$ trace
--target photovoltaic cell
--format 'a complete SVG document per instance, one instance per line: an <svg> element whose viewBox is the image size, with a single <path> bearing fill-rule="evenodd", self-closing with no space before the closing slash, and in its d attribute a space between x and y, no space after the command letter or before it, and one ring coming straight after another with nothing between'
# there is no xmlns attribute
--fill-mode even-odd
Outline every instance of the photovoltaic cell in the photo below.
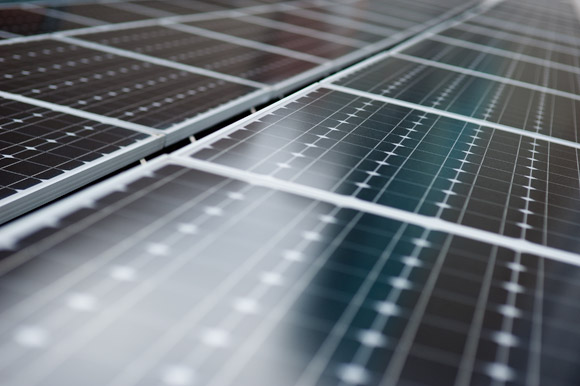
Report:
<svg viewBox="0 0 580 386"><path fill-rule="evenodd" d="M355 89L460 114L533 132L544 134L578 143L576 123L577 111L580 111L580 101L565 97L466 74L421 64L402 59L389 57L360 70L347 74L334 83ZM534 112L541 112L540 116L533 116Z"/></svg>
<svg viewBox="0 0 580 386"><path fill-rule="evenodd" d="M506 51L511 53L515 53L549 61L547 65L554 63L566 65L574 67L578 60L579 52L575 43L570 48L565 40L554 38L547 42L535 36L527 36L519 37L517 34L501 32L490 28L481 29L476 25L465 24L465 30L464 27L451 28L440 33L441 35L466 41Z"/></svg>
<svg viewBox="0 0 580 386"><path fill-rule="evenodd" d="M573 30L560 32L550 31L523 23L510 23L499 19L489 18L483 16L479 16L465 23L464 28L477 27L484 31L491 30L491 36L495 33L504 33L506 37L519 38L523 37L541 41L544 40L549 41L555 48L559 45L569 46L574 48L578 47L579 41L577 35Z"/></svg>
<svg viewBox="0 0 580 386"><path fill-rule="evenodd" d="M426 21L435 16L439 16L442 12L441 8L436 6L434 10L430 5L423 7L418 3L408 4L405 2L398 1L396 5L389 2L363 1L356 4L357 8L366 10L366 11L383 15L390 17L395 17L416 23L421 23Z"/></svg>
<svg viewBox="0 0 580 386"><path fill-rule="evenodd" d="M98 171L105 157L117 154L149 138L148 135L117 127L5 99L0 99L0 126L2 130L0 134L0 205L3 205L1 219L5 221L7 216L18 211L13 208L17 199L27 199L31 208L43 203L39 198L28 198L30 191L49 191L63 194L78 186L81 182L65 182L74 178L81 179L74 173L84 169L91 168L95 169L94 175L102 174L107 170ZM119 160L119 167L131 161ZM134 155L132 160L136 160L139 155ZM51 185L58 178L59 182Z"/></svg>
<svg viewBox="0 0 580 386"><path fill-rule="evenodd" d="M268 1L248 0L216 0L206 1L204 0L203 2L212 4L216 4L228 8L239 8L257 6L264 5Z"/></svg>
<svg viewBox="0 0 580 386"><path fill-rule="evenodd" d="M573 13L574 9L571 4L565 4L564 7L559 7L554 4L549 7L542 7L540 8L531 3L525 2L516 2L506 1L496 5L492 10L496 12L512 13L522 14L520 13L525 12L527 16L533 19L541 18L542 15L552 18L557 17L557 23L571 24L573 25L577 23L576 15Z"/></svg>
<svg viewBox="0 0 580 386"><path fill-rule="evenodd" d="M573 19L568 23L569 19L562 19L561 17L548 14L541 15L544 17L532 17L528 14L503 12L491 10L478 17L479 21L483 23L495 24L497 22L503 22L513 26L520 24L550 33L555 33L574 36L580 31L580 24L578 19ZM572 8L569 11L574 12Z"/></svg>
<svg viewBox="0 0 580 386"><path fill-rule="evenodd" d="M427 39L403 51L404 54L410 55L459 67L478 71L511 79L566 92L576 95L580 94L580 72L551 67L516 58L487 53L477 50Z"/></svg>
<svg viewBox="0 0 580 386"><path fill-rule="evenodd" d="M102 4L93 3L89 4L69 5L50 8L60 11L78 16L86 17L108 23L118 23L136 21L146 19L147 17L141 14L136 13Z"/></svg>
<svg viewBox="0 0 580 386"><path fill-rule="evenodd" d="M383 15L377 15L376 13L372 13L360 8L355 5L350 6L342 5L332 5L330 6L308 7L307 10L323 14L330 14L336 16L345 17L355 21L386 28L397 30L411 27L416 23L393 17L386 17Z"/></svg>
<svg viewBox="0 0 580 386"><path fill-rule="evenodd" d="M12 353L0 369L4 382L34 382L40 385L86 382L87 386L115 382L148 384L195 380L200 383L301 385L378 384L384 381L402 385L451 384L459 380L482 385L508 379L511 384L527 384L531 378L559 386L577 381L574 359L561 358L563 334L570 349L579 341L573 317L579 306L576 300L578 268L533 255L516 253L503 248L294 195L174 165L162 165L155 170L133 173L131 179L85 199L92 204L77 203L50 214L59 225L42 228L19 241L17 251L3 250L2 262L27 261L3 272L0 283L3 292L1 349ZM124 342L113 353L109 347L120 339ZM543 350L535 350L541 332ZM26 363L27 372L12 371ZM507 364L501 359L509 353Z"/></svg>
<svg viewBox="0 0 580 386"><path fill-rule="evenodd" d="M281 11L277 12L261 13L257 16L275 21L294 25L336 35L370 43L379 41L387 37L387 36L364 31L349 26L325 22L312 17L312 18L302 16L298 14L288 11L286 12Z"/></svg>
<svg viewBox="0 0 580 386"><path fill-rule="evenodd" d="M313 68L317 64L290 57L234 44L223 41L161 27L147 27L79 36L82 39L162 58L256 81L272 84L285 80Z"/></svg>
<svg viewBox="0 0 580 386"><path fill-rule="evenodd" d="M464 225L573 251L579 247L575 239L580 227L577 221L580 193L578 150L390 104L322 89L315 91L239 127L233 131L206 143L192 157L362 199L379 204L439 218Z"/></svg>
<svg viewBox="0 0 580 386"><path fill-rule="evenodd" d="M85 25L58 18L52 16L44 15L41 10L36 12L13 8L7 9L0 9L0 30L14 34L27 36L67 30L85 27Z"/></svg>
<svg viewBox="0 0 580 386"><path fill-rule="evenodd" d="M194 1L175 1L145 0L143 1L135 1L128 4L134 4L172 13L176 15L184 15L198 13L209 12L224 9L223 7L212 3L205 3Z"/></svg>
<svg viewBox="0 0 580 386"><path fill-rule="evenodd" d="M169 144L236 114L277 93L286 92L315 77L318 73L327 72L345 61L324 63L325 59L355 59L353 53L365 45L363 41L343 39L339 35L327 34L323 39L305 29L303 33L287 32L291 30L299 31L306 21L316 28L323 27L317 20L319 14L330 14L331 4L316 5L306 4L243 9L270 2L248 1L208 2L175 0L164 2L145 0L128 2L86 3L60 3L5 6L0 11L0 38L61 32L75 39L65 38L60 35L30 39L22 38L3 45L0 57L0 88L8 98L27 101L61 111L71 108L74 115L98 120L99 115L124 121L118 123L125 128L138 123L138 130L159 129L166 135L164 141ZM382 28L379 23L367 24L364 17L377 20L377 14L364 11L357 13L355 28L345 30L343 25L353 5L338 5L341 11L327 17L332 23L324 22L324 28L339 29L334 32L361 33L368 38L383 40L383 35L369 31L391 32L392 28ZM183 16L227 9L239 9L241 18L211 20L211 15L201 15L201 21L192 23L208 31L209 36L180 31L154 24L171 15ZM295 19L295 23L271 27L272 21L251 14L275 15L280 8ZM421 2L416 9L443 12L449 8L448 4ZM233 34L247 40L239 44L212 38L211 31L217 31L226 37ZM388 21L409 28L417 23L391 17ZM141 25L106 26L111 24L143 21ZM87 27L97 27L88 31L69 31ZM46 156L46 166L56 162ZM256 81L255 87L249 82L234 77ZM123 155L123 164L130 158L122 151ZM216 76L205 76L210 69ZM149 145L141 148L152 150L155 146ZM90 45L96 41L102 46ZM273 85L261 87L258 83ZM29 189L37 189L33 183Z"/></svg>
<svg viewBox="0 0 580 386"><path fill-rule="evenodd" d="M115 55L55 41L40 41L3 46L1 57L3 61L0 65L0 86L2 90L115 118L159 129L166 129L180 122L252 92L255 88L222 80Z"/></svg>
<svg viewBox="0 0 580 386"><path fill-rule="evenodd" d="M353 47L338 42L332 42L320 39L315 36L295 33L276 28L260 25L246 21L244 17L237 18L227 18L211 20L191 22L186 24L205 29L267 44L325 58L334 59L347 54L353 51Z"/></svg>

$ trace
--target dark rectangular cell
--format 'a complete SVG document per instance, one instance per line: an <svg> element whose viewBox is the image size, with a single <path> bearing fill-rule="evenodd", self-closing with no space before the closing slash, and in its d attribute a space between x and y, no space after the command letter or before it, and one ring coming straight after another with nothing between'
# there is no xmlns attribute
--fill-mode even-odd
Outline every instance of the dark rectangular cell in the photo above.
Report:
<svg viewBox="0 0 580 386"><path fill-rule="evenodd" d="M443 12L440 7L426 4L401 2L400 1L396 2L396 5L390 2L366 1L356 5L360 8L364 9L365 11L374 13L388 17L394 17L419 24L425 22L434 17L440 16Z"/></svg>
<svg viewBox="0 0 580 386"><path fill-rule="evenodd" d="M273 84L287 79L313 68L316 64L298 59L205 37L161 27L146 27L133 29L101 33L82 36L82 39L91 41L169 60L203 68L260 82Z"/></svg>
<svg viewBox="0 0 580 386"><path fill-rule="evenodd" d="M493 28L486 28L483 30L471 28L466 29L462 28L451 28L439 33L444 36L466 41L484 46L502 50L511 55L515 53L526 55L542 60L568 66L575 68L580 55L577 47L571 48L562 45L560 39L556 42L544 42L523 37L518 39L516 34L510 31L509 33L495 32Z"/></svg>
<svg viewBox="0 0 580 386"><path fill-rule="evenodd" d="M427 39L403 51L402 53L464 68L470 69L536 85L550 88L574 94L580 94L580 74L576 72L545 66L527 61L488 53L483 53L479 50L466 48Z"/></svg>
<svg viewBox="0 0 580 386"><path fill-rule="evenodd" d="M147 7L175 14L176 15L183 15L199 13L208 12L224 9L223 7L212 3L204 3L196 1L180 1L178 0L174 1L146 0L140 1L141 0L132 2L138 5Z"/></svg>
<svg viewBox="0 0 580 386"><path fill-rule="evenodd" d="M50 8L59 11L93 19L108 23L118 23L136 21L146 19L147 16L103 4L90 3L92 4L82 4L58 6Z"/></svg>
<svg viewBox="0 0 580 386"><path fill-rule="evenodd" d="M322 14L328 14L345 18L358 22L396 30L403 30L416 24L399 18L380 15L368 11L363 8L359 8L355 4L351 5L336 5L332 5L309 7L305 9Z"/></svg>
<svg viewBox="0 0 580 386"><path fill-rule="evenodd" d="M278 47L289 49L300 52L325 58L334 59L354 51L354 47L335 42L320 39L315 36L295 33L276 28L269 27L249 22L242 17L237 18L227 18L192 22L187 24L197 27L246 39Z"/></svg>
<svg viewBox="0 0 580 386"><path fill-rule="evenodd" d="M577 36L580 31L580 23L577 18L563 18L553 14L547 13L540 15L533 12L506 12L501 10L491 9L477 18L480 20L494 25L498 24L507 24L516 30L519 26L524 29L532 28L552 34L561 34L565 36L573 37Z"/></svg>
<svg viewBox="0 0 580 386"><path fill-rule="evenodd" d="M255 90L251 87L170 68L64 43L49 41L41 41L5 46L0 56L4 59L0 66L0 89L55 103L160 129L165 129L175 124L245 95Z"/></svg>
<svg viewBox="0 0 580 386"><path fill-rule="evenodd" d="M495 13L508 13L520 15L524 15L532 20L545 18L549 18L553 22L566 24L571 26L578 25L578 20L574 12L573 3L563 3L557 4L553 3L548 6L542 6L538 4L523 2L513 2L507 1L496 5L492 10Z"/></svg>
<svg viewBox="0 0 580 386"><path fill-rule="evenodd" d="M487 79L421 64L398 58L387 58L365 68L347 75L334 83L359 90L386 96L463 115L567 140L578 143L578 129L576 125L576 111L580 111L580 101L570 98Z"/></svg>
<svg viewBox="0 0 580 386"><path fill-rule="evenodd" d="M369 201L388 206L436 217L489 231L569 250L575 250L576 246L571 240L578 230L577 212L580 196L579 166L576 149L506 132L351 95L319 89L297 99L288 105L260 116L224 137L216 137L211 145L193 153L193 157ZM557 221L559 207L572 210L562 222ZM256 123L262 124L255 130L248 130Z"/></svg>
<svg viewBox="0 0 580 386"><path fill-rule="evenodd" d="M40 385L62 384L87 377L100 383L128 377L168 383L192 379L194 368L196 382L208 384L232 373L231 383L295 385L307 375L315 385L375 379L404 385L435 378L453 382L460 370L469 381L492 375L500 344L512 348L506 372L522 375L528 370L528 361L519 360L538 353L529 343L542 330L542 346L554 350L564 335L571 344L580 338L577 330L558 325L533 323L531 317L549 322L571 307L550 300L543 308L538 301L561 295L568 299L577 299L579 267L509 250L315 200L164 162L134 171L124 179L85 194L83 199L72 198L64 211L53 214L55 222L50 227L39 224L13 240L15 247L0 251L3 261L14 263L0 275L0 316L7 334L0 339L9 367L0 369L0 374L7 385L34 382ZM438 279L453 280L453 276L440 274L465 264L465 258L483 268L464 275L474 284L471 292L462 291L460 286L448 286L445 294L429 285ZM555 358L547 353L537 358L550 372ZM64 348L68 351L62 361L49 360ZM577 377L569 373L560 377L575 384ZM578 359L570 357L564 366L577 365ZM30 258L10 261L23 252ZM123 338L122 349L110 351ZM58 335L60 345L47 344ZM574 325L570 314L561 321ZM47 328L47 320L60 322ZM464 370L474 356L476 363ZM77 364L85 364L80 373Z"/></svg>
<svg viewBox="0 0 580 386"><path fill-rule="evenodd" d="M51 181L57 177L62 177L79 168L90 166L92 162L100 160L148 137L148 135L117 127L5 99L0 99L0 158L0 186L1 198L25 196L28 190L43 182Z"/></svg>
<svg viewBox="0 0 580 386"><path fill-rule="evenodd" d="M279 11L279 12L260 13L256 16L278 22L294 25L336 35L342 37L353 39L365 42L371 43L379 41L387 37L382 35L364 31L347 25L341 25L322 21L315 18L305 17L299 14L290 11L286 12Z"/></svg>
<svg viewBox="0 0 580 386"><path fill-rule="evenodd" d="M528 53L535 55L539 55L544 54L548 60L552 60L553 56L557 61L560 53L569 55L578 56L578 41L570 37L554 34L544 33L540 30L528 29L522 26L516 25L503 24L491 26L482 22L478 19L474 19L457 26L457 28L467 31L497 39L499 41L505 40L510 41L519 46L521 51L527 49ZM535 51L527 46L543 48L545 50ZM563 60L567 60L565 56Z"/></svg>
<svg viewBox="0 0 580 386"><path fill-rule="evenodd" d="M216 4L222 7L229 9L234 9L248 7L263 5L263 2L256 0L200 0L199 2L215 5Z"/></svg>
<svg viewBox="0 0 580 386"><path fill-rule="evenodd" d="M0 30L14 34L27 36L62 31L84 27L85 25L73 22L45 14L42 10L31 11L13 8L0 9Z"/></svg>

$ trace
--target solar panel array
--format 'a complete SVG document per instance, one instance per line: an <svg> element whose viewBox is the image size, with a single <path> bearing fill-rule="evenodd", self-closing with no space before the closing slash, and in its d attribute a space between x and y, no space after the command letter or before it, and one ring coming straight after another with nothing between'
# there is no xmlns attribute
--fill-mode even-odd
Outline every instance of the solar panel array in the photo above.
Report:
<svg viewBox="0 0 580 386"><path fill-rule="evenodd" d="M577 330L580 264L580 170L577 113L579 20L572 2L506 0L488 3L438 25L395 47L300 91L189 146L106 181L10 225L1 232L0 380L9 385L386 385L574 385L579 383L580 335ZM232 49L222 34L232 30L240 40L264 44L274 38L280 50L302 49L304 63L309 55L343 55L340 45L319 45L294 39L308 19L320 17L321 35L340 32L352 46L375 39L372 31L422 22L438 14L439 4L423 1L408 9L376 2L326 4L301 9L259 7L218 20L188 20L176 28L139 25L130 34L91 30L83 41L124 49L132 41L138 53L188 63L177 47L194 44L183 34L204 30L197 43L216 48L215 58ZM263 68L245 79L263 82L269 68ZM264 28L293 24L278 35L264 33ZM243 70L225 61L222 67L238 77ZM346 15L366 25L336 23ZM138 5L173 12L150 0ZM127 109L110 109L117 123ZM86 44L68 57L86 57ZM66 94L46 92L47 97L66 101ZM113 137L126 128L110 126L107 132ZM146 114L129 121L143 126ZM99 115L100 102L86 104ZM271 62L284 67L273 50Z"/></svg>
<svg viewBox="0 0 580 386"><path fill-rule="evenodd" d="M13 121L10 135L3 135L0 151L2 190L0 198L0 223L5 221L180 140L279 96L400 41L466 7L460 0L441 5L425 3L425 14L419 19L402 17L376 25L365 8L373 3L364 2L348 4L297 2L274 4L257 1L223 2L182 1L144 1L85 3L73 4L69 2L6 4L0 6L0 96L15 109L13 120L26 120L38 110L58 112L59 119L72 122L61 125L49 135L59 137L58 131L73 132L83 140L95 137L95 131L83 131L82 127L90 126L103 133L114 129L128 140L120 149L108 149L90 160L76 155L78 151L64 146L69 142L56 139L59 151L52 152L54 145L37 142L44 134L32 135L27 122ZM21 146L37 148L41 155L23 152ZM32 139L35 144L24 144L15 131ZM400 5L401 12L410 13L411 5ZM236 30L229 23L241 23L244 27ZM57 124L46 123L45 130ZM65 160L55 160L64 153ZM56 180L55 167L60 171ZM131 150L123 149L131 143Z"/></svg>

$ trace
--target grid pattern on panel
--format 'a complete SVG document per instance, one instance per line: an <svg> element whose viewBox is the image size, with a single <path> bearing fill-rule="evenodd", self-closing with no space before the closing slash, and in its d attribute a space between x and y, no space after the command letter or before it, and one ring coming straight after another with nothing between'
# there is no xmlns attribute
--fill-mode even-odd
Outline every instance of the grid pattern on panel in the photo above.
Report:
<svg viewBox="0 0 580 386"><path fill-rule="evenodd" d="M0 133L0 198L5 198L82 166L148 137L147 135L116 127L4 99L0 99L0 125L2 129Z"/></svg>
<svg viewBox="0 0 580 386"><path fill-rule="evenodd" d="M204 145L193 157L341 194L352 196L380 204L436 217L473 227L574 251L578 248L576 236L580 229L577 210L580 198L579 157L578 150L385 103L324 90L318 90L296 100Z"/></svg>
<svg viewBox="0 0 580 386"><path fill-rule="evenodd" d="M117 118L155 128L164 129L210 109L254 91L254 88L166 67L54 41L41 41L4 46L1 55L3 60L0 66L0 86L2 90L111 117Z"/></svg>
<svg viewBox="0 0 580 386"><path fill-rule="evenodd" d="M381 2L377 1L361 1L353 4L354 7L386 17L392 17L416 23L421 23L438 16L454 7L466 4L461 1L439 2L433 2L429 1L425 2L420 1L412 3L404 1Z"/></svg>
<svg viewBox="0 0 580 386"><path fill-rule="evenodd" d="M26 36L61 31L85 27L85 25L57 18L37 12L29 11L21 9L0 9L0 30L18 35L22 35Z"/></svg>
<svg viewBox="0 0 580 386"><path fill-rule="evenodd" d="M315 64L294 58L234 44L223 41L200 36L161 27L147 27L80 36L83 39L93 41L101 44L129 50L207 69L270 84L282 81L313 68Z"/></svg>
<svg viewBox="0 0 580 386"><path fill-rule="evenodd" d="M128 4L137 4L137 5L172 13L176 15L184 15L196 13L209 12L224 9L220 6L212 3L204 3L196 1L170 1L162 0L164 1L156 0L137 0Z"/></svg>
<svg viewBox="0 0 580 386"><path fill-rule="evenodd" d="M487 52L485 53L474 48L463 47L435 40L427 39L403 51L404 54L410 55L451 65L462 68L466 68L523 82L566 92L576 95L580 95L580 72L567 69L550 67L536 62L532 62L517 57L517 52L511 57L498 55Z"/></svg>
<svg viewBox="0 0 580 386"><path fill-rule="evenodd" d="M492 22L493 19L484 19L480 17L476 17L461 24L457 25L458 28L478 33L492 37L528 44L532 46L538 45L550 49L573 53L578 49L578 39L571 35L570 36L548 32L530 27L524 24L509 24L498 20L497 23Z"/></svg>
<svg viewBox="0 0 580 386"><path fill-rule="evenodd" d="M519 13L523 12L533 20L547 14L551 17L558 17L557 22L561 24L578 25L578 21L574 12L574 5L570 2L553 2L549 4L540 5L525 1L505 1L498 4L493 8L493 12L514 13Z"/></svg>
<svg viewBox="0 0 580 386"><path fill-rule="evenodd" d="M371 4L299 3L284 5L266 1L243 0L235 1L137 0L133 1L21 3L0 6L0 39L16 39L3 42L0 57L0 87L5 97L85 117L103 116L154 129L167 130L169 142L176 141L192 131L231 117L254 102L259 103L283 90L289 90L324 71L336 69L340 62L329 61L342 57L352 60L361 55L368 42L382 41L395 30L419 26L419 22L438 16L459 5L452 2L434 4L429 1L418 1L416 11L422 13L416 18L384 17L367 9ZM38 166L27 165L27 183L7 178L6 186L16 184L17 189L34 185L39 174ZM47 157L46 164L55 169L42 175L63 172L65 165ZM193 23L198 29L178 25L173 29L163 23L202 19ZM292 18L281 23L272 20L281 15ZM413 13L407 5L399 7L404 15ZM13 161L2 161L13 168ZM234 11L211 15L215 11ZM231 36L240 37L232 42L228 40ZM222 15L239 15L227 19ZM350 27L348 20L357 20ZM82 176L90 179L90 172Z"/></svg>
<svg viewBox="0 0 580 386"><path fill-rule="evenodd" d="M406 20L387 15L380 15L368 11L363 8L360 8L355 4L348 6L338 4L334 5L324 6L314 6L306 8L312 16L315 13L322 15L327 14L344 18L360 23L377 26L394 30L400 30L411 27L416 23Z"/></svg>
<svg viewBox="0 0 580 386"><path fill-rule="evenodd" d="M156 161L38 215L45 224L17 240L0 240L0 379L11 385L289 385L311 386L350 385L578 385L580 264L572 265L441 232L324 202L331 199L356 207L395 208L423 215L426 227L433 218L464 226L465 235L476 229L577 253L580 230L580 154L577 148L443 116L321 87L280 104L196 145L190 156L199 160ZM562 15L571 9L560 1L543 18L540 2L509 2L403 51L410 56L390 57L341 78L336 84L577 143L577 101L546 89L578 93L578 48L575 23ZM42 41L2 46L0 80L2 90L161 129L255 90L241 85L58 42ZM5 191L26 187L131 144L146 135L9 101L0 106L4 120L0 137L0 176L24 178L1 187ZM352 14L353 20L399 19L405 27L432 19L460 2L456 1L363 1L330 7L336 17L314 20L325 8L257 12L255 16L198 21L193 26L326 58L336 58L356 50L356 40L374 42L387 37L338 22ZM146 27L80 36L95 42L263 82L277 82L313 67L310 63L162 27ZM95 4L58 9L71 15L112 23L144 19L155 14L148 9L187 14L227 4L229 8L265 4L254 0L200 2L142 0L121 6ZM436 67L437 62L504 77L504 82ZM177 165L172 161L224 172L219 164L251 183ZM322 38L296 33L300 26L329 33ZM319 201L300 195L305 186L317 188L308 192ZM419 64L411 56L433 61L433 65ZM517 86L513 79L539 87ZM341 45L340 35L354 40Z"/></svg>
<svg viewBox="0 0 580 386"><path fill-rule="evenodd" d="M295 13L279 11L279 12L260 13L258 17L272 20L278 22L285 23L323 32L358 40L369 43L377 42L387 37L386 36L364 31L349 26L325 22L322 20L318 20L315 18L305 17Z"/></svg>
<svg viewBox="0 0 580 386"><path fill-rule="evenodd" d="M431 384L435 377L441 383L489 384L504 381L517 385L538 381L557 385L575 381L575 359L568 357L558 338L565 333L571 345L579 340L573 317L579 306L575 296L560 296L578 293L577 268L383 218L177 166L165 166L58 218L58 225L44 228L20 241L17 251L2 250L3 262L14 258L29 260L0 276L3 292L0 331L0 351L5 355L0 372L7 385L20 382L44 385L83 382L88 385L176 383L195 380L200 383L306 385L361 384L376 385L383 381L405 385ZM26 365L27 372L13 371ZM543 351L536 350L540 338Z"/></svg>
<svg viewBox="0 0 580 386"><path fill-rule="evenodd" d="M93 4L84 4L60 6L51 8L59 11L93 19L99 20L106 23L118 23L136 21L146 19L147 17L141 14L113 7L103 4L91 3Z"/></svg>
<svg viewBox="0 0 580 386"><path fill-rule="evenodd" d="M389 57L362 69L346 75L334 83L363 91L394 98L467 116L568 140L578 143L577 120L580 104L578 100L523 87L417 63L402 59ZM512 65L508 75L523 71L523 67L516 68ZM541 115L539 120L536 114Z"/></svg>
<svg viewBox="0 0 580 386"><path fill-rule="evenodd" d="M528 28L533 28L550 33L575 36L580 32L580 22L576 16L573 4L569 3L566 10L568 14L566 18L559 12L550 12L549 8L541 11L520 6L518 10L510 9L507 10L495 7L485 13L480 17L483 23L495 24L498 21L505 23L514 27L519 24L524 25Z"/></svg>
<svg viewBox="0 0 580 386"><path fill-rule="evenodd" d="M270 3L270 1L252 0L212 0L211 3L214 3L224 7L231 8L238 8L247 7L258 6ZM206 2L208 1L203 0ZM275 0L270 0L273 1Z"/></svg>
<svg viewBox="0 0 580 386"><path fill-rule="evenodd" d="M353 51L353 47L346 45L340 43L339 38L337 42L332 42L320 39L315 36L295 33L280 29L260 25L246 21L244 17L238 18L226 18L213 20L192 22L186 24L205 29L267 44L321 57L332 59L345 55Z"/></svg>
<svg viewBox="0 0 580 386"><path fill-rule="evenodd" d="M476 44L482 47L497 49L511 56L515 55L517 56L522 55L541 60L548 66L569 66L573 68L578 66L580 53L578 42L567 41L564 39L543 35L543 38L533 35L508 31L501 31L501 27L482 27L476 24L469 22L447 30L440 32L440 35Z"/></svg>

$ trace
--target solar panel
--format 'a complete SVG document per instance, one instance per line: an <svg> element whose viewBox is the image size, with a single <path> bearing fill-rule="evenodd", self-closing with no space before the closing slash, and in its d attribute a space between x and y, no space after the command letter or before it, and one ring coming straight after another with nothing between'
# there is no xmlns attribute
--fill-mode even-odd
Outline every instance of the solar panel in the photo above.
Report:
<svg viewBox="0 0 580 386"><path fill-rule="evenodd" d="M579 86L577 79L580 73L575 69L557 66L542 65L540 60L529 60L512 56L491 53L487 53L482 57L481 52L474 48L463 47L458 44L456 46L453 41L446 42L430 39L404 50L403 54L451 65L457 67L463 68L511 79L518 82L524 82L523 86L536 85L564 92L573 97L579 94Z"/></svg>
<svg viewBox="0 0 580 386"><path fill-rule="evenodd" d="M20 38L9 44L5 61L20 63L25 55L50 52L40 75L32 65L19 67L26 73L0 72L0 95L81 125L103 116L99 128L122 142L121 151L148 139L154 144L176 140L196 113L213 122L228 116L230 87L240 90L238 105L287 90L286 81L298 86L431 26L408 41L312 85L183 148L114 177L4 227L0 233L0 378L9 385L382 385L577 385L580 339L576 326L578 310L580 163L577 135L578 26L567 0L555 2L506 0L470 8L455 1L371 1L262 4L252 0L234 3L239 10L197 14L198 2L170 1L167 8L148 0L106 5L156 19L93 27L34 39ZM191 85L191 78L222 82L214 90L221 106L216 108L207 93L182 105L171 94ZM131 116L133 103L150 103L150 98L172 98L156 109ZM109 87L128 87L127 94L94 99ZM91 87L74 83L91 72L103 75ZM167 16L185 5L191 4L191 15ZM254 60L262 75L248 73ZM267 72L271 62L286 70ZM165 76L164 85L145 83ZM462 8L470 11L448 19Z"/></svg>
<svg viewBox="0 0 580 386"><path fill-rule="evenodd" d="M4 38L0 60L0 96L85 119L100 121L160 137L165 145L169 145L260 104L297 88L405 38L459 10L459 5L419 5L430 16L419 21L407 20L395 28L365 22L372 14L362 11L354 20L347 15L356 8L348 4L317 4L315 12L312 4L266 4L255 1L226 2L222 3L174 0L168 2L146 1L93 3L5 4L0 10L0 38ZM288 15L296 20L280 24L265 17L270 15ZM341 10L335 15L326 15L324 11L328 6ZM325 23L317 23L317 17L324 17ZM365 43L370 37L376 44ZM54 189L63 192L71 189Z"/></svg>
<svg viewBox="0 0 580 386"><path fill-rule="evenodd" d="M5 221L29 210L30 206L35 207L83 185L88 180L97 178L137 160L147 154L162 147L162 139L149 134L91 120L7 99L0 98L0 128L0 203L2 207L0 221Z"/></svg>
<svg viewBox="0 0 580 386"><path fill-rule="evenodd" d="M110 6L107 4L98 4L94 3L92 4L68 5L60 7L54 7L53 9L69 14L98 20L105 23L118 23L142 20L147 17L138 13L125 10Z"/></svg>
<svg viewBox="0 0 580 386"><path fill-rule="evenodd" d="M310 15L323 17L322 14L331 15L335 17L346 18L357 23L364 23L368 25L378 26L394 30L398 30L410 27L414 24L414 22L389 15L383 15L374 13L364 9L352 7L337 4L332 6L322 7L309 7L302 10L307 11Z"/></svg>
<svg viewBox="0 0 580 386"><path fill-rule="evenodd" d="M137 1L130 3L126 3L127 5L138 6L140 10L143 7L147 7L152 9L170 13L174 15L180 15L205 12L209 12L222 9L224 8L213 3L204 3L196 1L175 1L146 0L142 1Z"/></svg>
<svg viewBox="0 0 580 386"><path fill-rule="evenodd" d="M17 9L0 9L0 30L17 35L35 35L85 27L86 25L73 22L53 17L29 10Z"/></svg>
<svg viewBox="0 0 580 386"><path fill-rule="evenodd" d="M576 144L577 131L569 129L575 127L576 112L580 106L580 100L576 94L564 94L539 85L516 84L510 79L491 79L482 75L456 69L442 68L432 63L428 64L395 54L370 66L366 70L352 72L335 81L337 85L378 95L385 96L413 104L464 116L557 138ZM530 115L530 110L543 113L540 122L536 122ZM544 113L549 120L545 122ZM517 71L512 67L511 72Z"/></svg>
<svg viewBox="0 0 580 386"><path fill-rule="evenodd" d="M109 32L79 36L84 40L88 40L109 46L135 51L140 53L154 56L173 61L224 73L253 81L274 84L310 70L319 64L291 57L234 44L227 42L163 27L144 27L134 29Z"/></svg>
<svg viewBox="0 0 580 386"><path fill-rule="evenodd" d="M342 24L336 22L324 22L324 16L313 16L309 13L305 13L310 17L306 17L297 12L290 11L280 12L260 13L259 17L274 21L278 23L287 24L304 28L310 30L315 30L320 32L343 36L343 41L349 40L355 45L362 45L375 42L382 40L387 33L392 33L392 30L386 30L381 34L377 27L372 27L366 26L369 30L377 29L377 31L369 32L361 28L356 28L352 27L353 22L346 25L344 19Z"/></svg>
<svg viewBox="0 0 580 386"><path fill-rule="evenodd" d="M313 91L216 136L196 145L192 157L199 159L337 193L498 233L571 250L579 248L574 239L580 230L576 224L579 190L579 177L578 149L412 109L322 88Z"/></svg>
<svg viewBox="0 0 580 386"><path fill-rule="evenodd" d="M43 40L5 46L2 53L3 57L0 86L4 91L119 119L158 129L166 129L185 120L219 105L253 92L256 88L182 70L175 69L57 41Z"/></svg>
<svg viewBox="0 0 580 386"><path fill-rule="evenodd" d="M302 34L264 25L257 24L258 19L247 17L237 17L212 20L191 22L185 24L195 27L206 29L225 34L228 33L234 36L274 46L324 58L332 59L340 57L347 54L353 50L352 46L338 42L333 42L321 39L319 36L313 36L306 34Z"/></svg>
<svg viewBox="0 0 580 386"><path fill-rule="evenodd" d="M378 215L371 206L366 211L328 195L316 200L308 194L295 194L267 179L229 178L206 171L192 169L177 161L163 160L111 181L43 214L49 226L34 222L34 233L19 241L15 252L5 252L4 261L14 267L0 279L6 305L2 310L3 346L12 353L1 374L8 383L67 384L89 378L89 384L165 383L242 384L376 384L383 380L404 384L440 382L449 383L460 376L468 382L572 380L573 362L563 362L559 376L528 365L531 358L546 365L558 360L558 333L575 319L566 310L577 306L558 297L575 289L576 266L530 253L531 245L517 253L505 246L513 246L507 238L502 246L473 240L456 228L450 233L418 226L416 217ZM544 333L541 353L534 349L541 328ZM25 360L27 372L9 372ZM572 345L578 338L574 330L566 331ZM30 232L30 224L23 224L20 231ZM503 363L501 357L509 353L509 362Z"/></svg>

